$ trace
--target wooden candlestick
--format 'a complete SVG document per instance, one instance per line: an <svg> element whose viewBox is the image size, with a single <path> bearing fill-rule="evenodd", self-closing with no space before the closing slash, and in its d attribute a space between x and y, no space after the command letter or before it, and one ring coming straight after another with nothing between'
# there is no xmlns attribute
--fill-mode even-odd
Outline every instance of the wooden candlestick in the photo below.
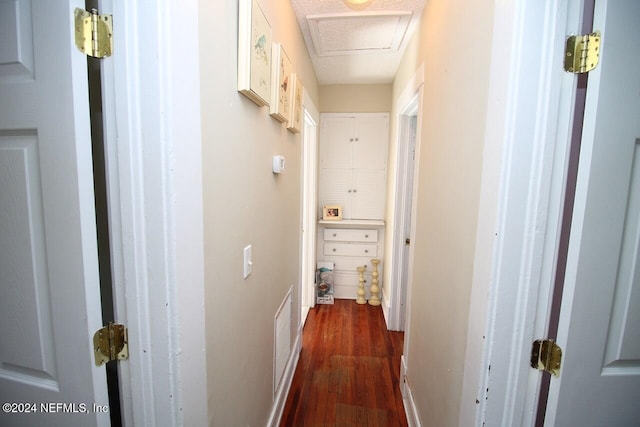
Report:
<svg viewBox="0 0 640 427"><path fill-rule="evenodd" d="M381 299L380 301L379 294L380 290L378 284L378 275L379 277L378 269L378 265L380 261L379 259L372 259L371 261L373 265L372 280L370 291L371 292L371 296L368 303L373 306L377 306L381 304Z"/></svg>
<svg viewBox="0 0 640 427"><path fill-rule="evenodd" d="M367 302L365 298L365 293L366 295L364 284L364 273L366 266L360 266L362 267L357 267L357 271L359 272L359 284L357 294L358 295L356 301L359 304L366 304Z"/></svg>

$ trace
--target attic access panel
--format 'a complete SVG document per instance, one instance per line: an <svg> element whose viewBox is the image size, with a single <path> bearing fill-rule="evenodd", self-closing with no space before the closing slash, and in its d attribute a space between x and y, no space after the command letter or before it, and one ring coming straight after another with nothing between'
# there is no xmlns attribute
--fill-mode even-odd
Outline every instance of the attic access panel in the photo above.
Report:
<svg viewBox="0 0 640 427"><path fill-rule="evenodd" d="M398 52L411 20L412 12L406 11L374 11L370 12L315 15L306 16L315 50L318 56L324 56Z"/></svg>

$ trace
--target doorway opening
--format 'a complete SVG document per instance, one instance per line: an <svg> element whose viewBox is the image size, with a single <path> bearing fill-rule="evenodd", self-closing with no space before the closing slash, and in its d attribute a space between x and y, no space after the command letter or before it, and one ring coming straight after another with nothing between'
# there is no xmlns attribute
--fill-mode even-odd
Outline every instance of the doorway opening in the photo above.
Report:
<svg viewBox="0 0 640 427"><path fill-rule="evenodd" d="M302 193L302 260L300 286L301 317L299 328L303 327L309 311L315 304L314 286L315 278L316 238L317 184L317 122L310 111L304 107L304 122L302 134L303 151L302 174L303 180Z"/></svg>
<svg viewBox="0 0 640 427"><path fill-rule="evenodd" d="M400 114L398 124L399 129L396 191L395 220L393 231L393 257L392 286L390 293L389 330L404 331L407 317L407 298L411 277L411 243L413 232L413 206L415 183L417 140L418 134L421 91L417 91L405 105Z"/></svg>

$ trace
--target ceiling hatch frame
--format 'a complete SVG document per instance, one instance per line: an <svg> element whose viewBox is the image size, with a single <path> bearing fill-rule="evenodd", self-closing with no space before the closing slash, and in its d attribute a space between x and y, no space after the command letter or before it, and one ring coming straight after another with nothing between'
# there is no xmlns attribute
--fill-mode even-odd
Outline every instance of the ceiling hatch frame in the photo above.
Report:
<svg viewBox="0 0 640 427"><path fill-rule="evenodd" d="M413 13L409 11L372 11L368 12L310 15L306 17L315 51L318 56L328 56L362 54L383 53L393 53L398 52L410 24Z"/></svg>

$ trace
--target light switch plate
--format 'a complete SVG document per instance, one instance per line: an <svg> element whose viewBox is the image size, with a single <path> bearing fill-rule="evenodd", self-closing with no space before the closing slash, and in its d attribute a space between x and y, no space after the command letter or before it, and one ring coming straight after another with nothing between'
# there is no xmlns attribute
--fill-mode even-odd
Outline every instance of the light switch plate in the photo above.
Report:
<svg viewBox="0 0 640 427"><path fill-rule="evenodd" d="M245 279L251 274L252 270L252 247L253 246L249 245L244 248L244 259L243 278Z"/></svg>

